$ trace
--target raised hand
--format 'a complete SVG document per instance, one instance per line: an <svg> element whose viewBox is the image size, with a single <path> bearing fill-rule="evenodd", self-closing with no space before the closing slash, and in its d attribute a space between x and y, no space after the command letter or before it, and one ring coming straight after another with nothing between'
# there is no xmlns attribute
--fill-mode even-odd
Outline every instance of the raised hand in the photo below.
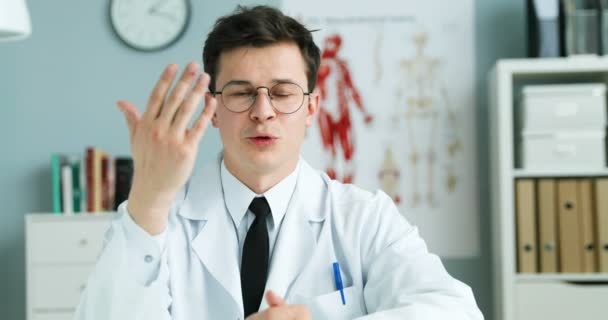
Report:
<svg viewBox="0 0 608 320"><path fill-rule="evenodd" d="M117 106L124 113L129 129L131 148L134 161L134 174L132 186L129 196L127 208L134 221L150 234L155 235L160 233L165 229L171 204L179 190L183 187L192 172L198 151L199 143L216 109L216 99L211 95L206 93L210 79L206 72L198 75L199 65L192 61L186 68L172 90L170 90L178 68L174 63L166 67L150 96L145 112L141 115L135 105L127 101L118 101ZM188 125L203 97L205 97L205 108L190 128Z"/></svg>

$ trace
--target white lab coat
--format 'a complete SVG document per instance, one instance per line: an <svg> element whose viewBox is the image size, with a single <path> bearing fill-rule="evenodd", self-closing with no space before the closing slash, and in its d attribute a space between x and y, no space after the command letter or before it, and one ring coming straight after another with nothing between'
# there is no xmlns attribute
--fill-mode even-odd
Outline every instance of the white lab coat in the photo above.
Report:
<svg viewBox="0 0 608 320"><path fill-rule="evenodd" d="M438 319L483 319L470 288L448 274L437 256L429 253L416 228L407 222L387 195L380 191L372 193L331 180L325 174L311 167L302 159L296 187L279 231L271 261L266 288L274 290L289 303L306 304L311 311L314 319ZM243 312L238 254L239 248L235 228L224 202L220 179L220 159L193 175L171 209L166 236L165 250L161 252L155 239L134 223L126 211L126 202L119 209L119 215L106 235L106 243L81 299L76 315L76 320L104 320L113 319L138 320L243 319ZM332 266L333 262L340 262L346 305L342 305L340 293L336 290ZM268 308L264 300L259 310Z"/></svg>

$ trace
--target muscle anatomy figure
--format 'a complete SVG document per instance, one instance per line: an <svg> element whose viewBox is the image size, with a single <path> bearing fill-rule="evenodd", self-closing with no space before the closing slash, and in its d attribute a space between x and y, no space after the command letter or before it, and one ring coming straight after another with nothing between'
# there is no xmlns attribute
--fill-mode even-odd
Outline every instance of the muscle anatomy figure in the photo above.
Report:
<svg viewBox="0 0 608 320"><path fill-rule="evenodd" d="M347 183L352 183L354 178L355 166L353 159L355 148L351 119L351 105L354 104L364 115L364 123L369 124L373 119L372 115L368 113L364 107L361 97L353 82L347 62L339 55L342 44L342 39L340 35L334 34L325 38L321 62L318 73L317 85L320 91L320 105L318 117L318 122L322 141L326 173L333 179L337 179Z"/></svg>
<svg viewBox="0 0 608 320"><path fill-rule="evenodd" d="M425 32L418 32L412 37L416 52L414 56L400 61L401 80L396 91L397 104L393 117L393 122L397 127L404 119L407 137L406 144L408 169L405 174L411 193L406 201L408 206L419 207L424 201L431 207L436 207L438 203L436 181L444 182L448 192L454 191L457 183L453 162L453 158L462 147L456 134L455 121L455 116L449 108L447 91L440 80L440 59L426 55L424 51L427 43L428 37ZM444 173L446 177L436 177L437 172ZM437 162L442 159L442 163Z"/></svg>

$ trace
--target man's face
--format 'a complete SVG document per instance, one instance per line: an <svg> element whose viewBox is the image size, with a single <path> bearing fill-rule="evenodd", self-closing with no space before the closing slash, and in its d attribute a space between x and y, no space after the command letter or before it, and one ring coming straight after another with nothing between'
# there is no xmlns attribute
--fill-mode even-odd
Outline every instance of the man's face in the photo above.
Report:
<svg viewBox="0 0 608 320"><path fill-rule="evenodd" d="M318 102L318 95L305 96L302 106L297 112L290 114L283 114L274 109L269 100L268 91L261 87L253 106L247 111L240 113L233 112L224 107L222 100L218 94L218 107L212 120L213 126L219 129L224 148L224 159L231 170L244 171L250 174L265 174L274 173L286 176L297 163L306 128L312 125ZM289 81L297 84L306 91L308 87L305 63L297 45L292 43L282 43L260 48L242 47L220 54L219 69L216 80L216 90L220 91L228 82L243 81L257 87L263 86L270 88L278 82Z"/></svg>

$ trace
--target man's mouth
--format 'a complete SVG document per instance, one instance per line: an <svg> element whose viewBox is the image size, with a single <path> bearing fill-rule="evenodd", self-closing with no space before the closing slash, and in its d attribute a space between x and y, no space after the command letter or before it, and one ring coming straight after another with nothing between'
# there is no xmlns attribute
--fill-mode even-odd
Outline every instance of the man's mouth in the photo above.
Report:
<svg viewBox="0 0 608 320"><path fill-rule="evenodd" d="M252 137L247 140L249 140L257 146L268 146L274 143L277 138L269 135L262 135L258 136Z"/></svg>

